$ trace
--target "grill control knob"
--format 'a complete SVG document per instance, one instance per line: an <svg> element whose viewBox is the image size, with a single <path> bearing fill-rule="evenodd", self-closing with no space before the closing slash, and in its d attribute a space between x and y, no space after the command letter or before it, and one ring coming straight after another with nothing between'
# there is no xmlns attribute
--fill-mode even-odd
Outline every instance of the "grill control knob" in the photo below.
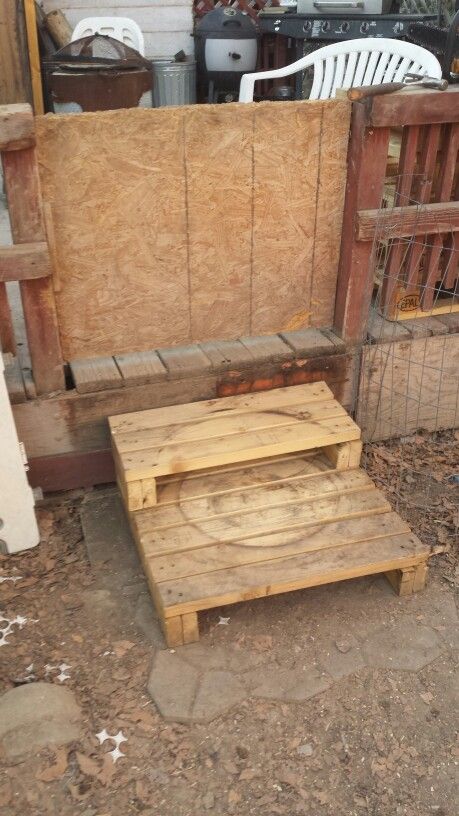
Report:
<svg viewBox="0 0 459 816"><path fill-rule="evenodd" d="M344 21L341 26L341 31L344 33L348 32L350 28L350 23L346 21Z"/></svg>
<svg viewBox="0 0 459 816"><path fill-rule="evenodd" d="M368 22L362 22L361 26L360 27L360 32L362 33L366 33L369 31L370 25Z"/></svg>
<svg viewBox="0 0 459 816"><path fill-rule="evenodd" d="M312 21L307 20L303 25L303 31L306 32L310 30L312 25L311 22Z"/></svg>
<svg viewBox="0 0 459 816"><path fill-rule="evenodd" d="M330 22L326 21L325 20L322 24L322 31L325 32L329 30L330 28Z"/></svg>

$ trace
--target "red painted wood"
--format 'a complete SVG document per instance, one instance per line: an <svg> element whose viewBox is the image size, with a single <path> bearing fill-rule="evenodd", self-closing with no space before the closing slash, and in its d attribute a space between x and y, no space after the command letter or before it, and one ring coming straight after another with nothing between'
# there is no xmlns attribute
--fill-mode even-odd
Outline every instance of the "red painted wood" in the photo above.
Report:
<svg viewBox="0 0 459 816"><path fill-rule="evenodd" d="M0 282L0 349L5 353L9 352L15 355L16 345L11 313L5 283Z"/></svg>
<svg viewBox="0 0 459 816"><path fill-rule="evenodd" d="M111 450L104 450L77 452L46 457L33 458L29 462L29 481L32 487L40 487L45 492L50 492L80 488L86 488L101 484L110 483L116 481L114 464Z"/></svg>
<svg viewBox="0 0 459 816"><path fill-rule="evenodd" d="M35 385L38 394L45 394L65 388L64 374L53 288L51 277L32 280L21 281L20 285L27 335ZM11 152L2 155L5 188L7 196L13 243L26 243L46 240L42 213L40 189L35 147L24 150Z"/></svg>
<svg viewBox="0 0 459 816"><path fill-rule="evenodd" d="M420 172L416 179L415 190L416 203L424 204L430 201L434 180L441 128L439 124L434 125L427 126L423 142L423 147L420 159ZM411 246L407 265L406 282L407 290L419 284L418 277L419 269L421 258L425 250L425 242L418 238Z"/></svg>
<svg viewBox="0 0 459 816"><path fill-rule="evenodd" d="M364 339L374 279L374 268L371 262L372 244L356 240L357 214L359 210L379 208L381 204L387 160L390 132L388 128L367 128L367 104L358 102L353 105L350 142L348 154L348 173L346 191L334 321L335 331L349 344L359 343Z"/></svg>

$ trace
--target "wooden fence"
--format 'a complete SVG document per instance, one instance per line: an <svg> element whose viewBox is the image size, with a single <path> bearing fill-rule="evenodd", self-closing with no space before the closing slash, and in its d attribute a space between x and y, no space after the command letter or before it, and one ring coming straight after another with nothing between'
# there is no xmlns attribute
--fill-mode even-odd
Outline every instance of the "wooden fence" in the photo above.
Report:
<svg viewBox="0 0 459 816"><path fill-rule="evenodd" d="M435 91L406 91L354 104L348 160L348 171L335 316L335 327L346 342L355 343L364 341L371 298L376 276L376 260L372 255L374 239L378 230L390 237L388 260L379 301L383 314L391 319L412 318L430 315L437 283L444 275L443 250L450 252L446 284L453 289L457 286L459 246L455 237L459 228L458 148L459 144L459 86L454 86L442 93ZM403 128L401 150L394 204L403 204L388 210L386 220L381 213L391 128ZM411 245L407 253L403 249L402 238L409 239ZM411 296L411 308L403 309L403 301L407 302L407 296ZM450 311L457 307L450 303L446 310Z"/></svg>

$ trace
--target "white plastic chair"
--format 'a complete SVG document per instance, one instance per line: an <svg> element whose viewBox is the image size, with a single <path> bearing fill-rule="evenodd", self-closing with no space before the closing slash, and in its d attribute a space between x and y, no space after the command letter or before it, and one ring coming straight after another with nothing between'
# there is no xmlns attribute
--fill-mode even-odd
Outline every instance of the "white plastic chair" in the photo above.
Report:
<svg viewBox="0 0 459 816"><path fill-rule="evenodd" d="M242 75L240 86L239 102L253 102L254 86L255 81L285 77L310 67L314 67L314 75L309 100L334 98L337 89L345 89L366 85L376 85L387 82L400 82L408 71L440 79L442 75L441 65L435 56L422 47L404 41L386 38L364 38L336 43L325 46L289 65L278 69Z"/></svg>
<svg viewBox="0 0 459 816"><path fill-rule="evenodd" d="M77 24L73 32L71 40L74 41L83 37L95 34L100 34L107 35L122 42L138 51L143 56L145 56L145 49L144 38L141 29L135 21L129 18L121 17L89 17L82 20Z"/></svg>

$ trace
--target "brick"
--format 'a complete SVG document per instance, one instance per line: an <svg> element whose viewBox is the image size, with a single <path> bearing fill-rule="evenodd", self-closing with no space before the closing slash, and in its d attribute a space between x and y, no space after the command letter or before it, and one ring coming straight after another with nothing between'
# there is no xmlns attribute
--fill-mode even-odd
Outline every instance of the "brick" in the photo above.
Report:
<svg viewBox="0 0 459 816"><path fill-rule="evenodd" d="M174 348L159 349L157 352L161 360L167 368L169 379L178 379L182 378L202 375L210 371L212 364L210 360L204 353L198 345L192 345L188 346L181 346Z"/></svg>
<svg viewBox="0 0 459 816"><path fill-rule="evenodd" d="M233 340L221 341L210 341L200 344L200 347L211 362L213 369L221 371L251 367L254 362L253 357L245 346L238 340Z"/></svg>
<svg viewBox="0 0 459 816"><path fill-rule="evenodd" d="M337 350L335 344L318 329L303 329L298 331L286 332L281 332L280 337L288 343L295 353L296 357L310 357L327 354L333 354Z"/></svg>
<svg viewBox="0 0 459 816"><path fill-rule="evenodd" d="M294 351L282 338L277 335L265 335L267 336L244 337L240 338L240 341L252 356L253 360L261 364L281 362L294 358Z"/></svg>

